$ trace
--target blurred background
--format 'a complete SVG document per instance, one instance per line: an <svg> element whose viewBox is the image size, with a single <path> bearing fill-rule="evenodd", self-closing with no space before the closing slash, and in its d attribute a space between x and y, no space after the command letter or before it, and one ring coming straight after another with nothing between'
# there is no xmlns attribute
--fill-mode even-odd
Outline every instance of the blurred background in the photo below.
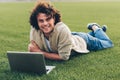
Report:
<svg viewBox="0 0 120 80"><path fill-rule="evenodd" d="M115 1L113 2L118 1L120 1L120 0L49 0L52 1L58 2L56 1L63 2L76 2L76 1L78 2L83 1L81 2L90 1L94 2L99 1ZM35 1L37 0L0 0L0 2L28 2Z"/></svg>

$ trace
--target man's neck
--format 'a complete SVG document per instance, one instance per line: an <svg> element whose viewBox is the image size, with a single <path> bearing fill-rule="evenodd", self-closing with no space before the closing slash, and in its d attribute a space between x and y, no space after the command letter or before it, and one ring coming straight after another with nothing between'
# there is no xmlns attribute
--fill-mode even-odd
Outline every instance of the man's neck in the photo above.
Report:
<svg viewBox="0 0 120 80"><path fill-rule="evenodd" d="M45 38L49 40L49 35L51 34L44 34Z"/></svg>

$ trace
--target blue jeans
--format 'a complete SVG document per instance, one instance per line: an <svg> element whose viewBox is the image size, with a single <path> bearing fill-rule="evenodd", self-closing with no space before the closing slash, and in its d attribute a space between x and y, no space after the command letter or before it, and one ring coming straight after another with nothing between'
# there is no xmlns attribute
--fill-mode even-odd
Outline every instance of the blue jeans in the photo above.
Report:
<svg viewBox="0 0 120 80"><path fill-rule="evenodd" d="M96 30L88 33L80 32L72 32L72 35L77 35L81 37L86 41L87 45L87 49L91 51L101 50L101 49L113 47L114 46L112 42L106 34L102 29L98 29Z"/></svg>

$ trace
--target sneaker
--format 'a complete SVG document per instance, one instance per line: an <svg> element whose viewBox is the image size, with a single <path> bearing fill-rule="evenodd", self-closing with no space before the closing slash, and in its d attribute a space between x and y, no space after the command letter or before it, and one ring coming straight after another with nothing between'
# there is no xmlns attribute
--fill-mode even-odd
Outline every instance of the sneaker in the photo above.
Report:
<svg viewBox="0 0 120 80"><path fill-rule="evenodd" d="M91 28L95 25L99 27L101 26L96 23L89 23L87 26L88 29L91 30L93 29Z"/></svg>
<svg viewBox="0 0 120 80"><path fill-rule="evenodd" d="M107 31L107 27L108 26L104 25L103 24L102 29L105 33Z"/></svg>
<svg viewBox="0 0 120 80"><path fill-rule="evenodd" d="M89 23L87 26L88 29L93 31L92 27L95 25L99 27L100 29L100 25L99 25L96 23ZM108 26L104 25L103 24L102 29L105 33L107 31L107 27Z"/></svg>

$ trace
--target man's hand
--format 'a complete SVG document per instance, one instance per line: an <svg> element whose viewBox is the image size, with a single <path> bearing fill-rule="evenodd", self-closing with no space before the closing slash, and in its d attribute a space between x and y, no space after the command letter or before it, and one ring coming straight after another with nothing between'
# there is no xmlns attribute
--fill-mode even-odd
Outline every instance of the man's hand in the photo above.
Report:
<svg viewBox="0 0 120 80"><path fill-rule="evenodd" d="M31 41L31 42L28 46L28 51L33 52L42 52L45 57L49 59L56 60L63 60L59 55L58 53L51 53L43 51L39 48L39 46L34 42L36 41Z"/></svg>
<svg viewBox="0 0 120 80"><path fill-rule="evenodd" d="M31 42L28 46L28 51L33 52L41 52L40 48L38 46L35 42L36 41L31 41Z"/></svg>

